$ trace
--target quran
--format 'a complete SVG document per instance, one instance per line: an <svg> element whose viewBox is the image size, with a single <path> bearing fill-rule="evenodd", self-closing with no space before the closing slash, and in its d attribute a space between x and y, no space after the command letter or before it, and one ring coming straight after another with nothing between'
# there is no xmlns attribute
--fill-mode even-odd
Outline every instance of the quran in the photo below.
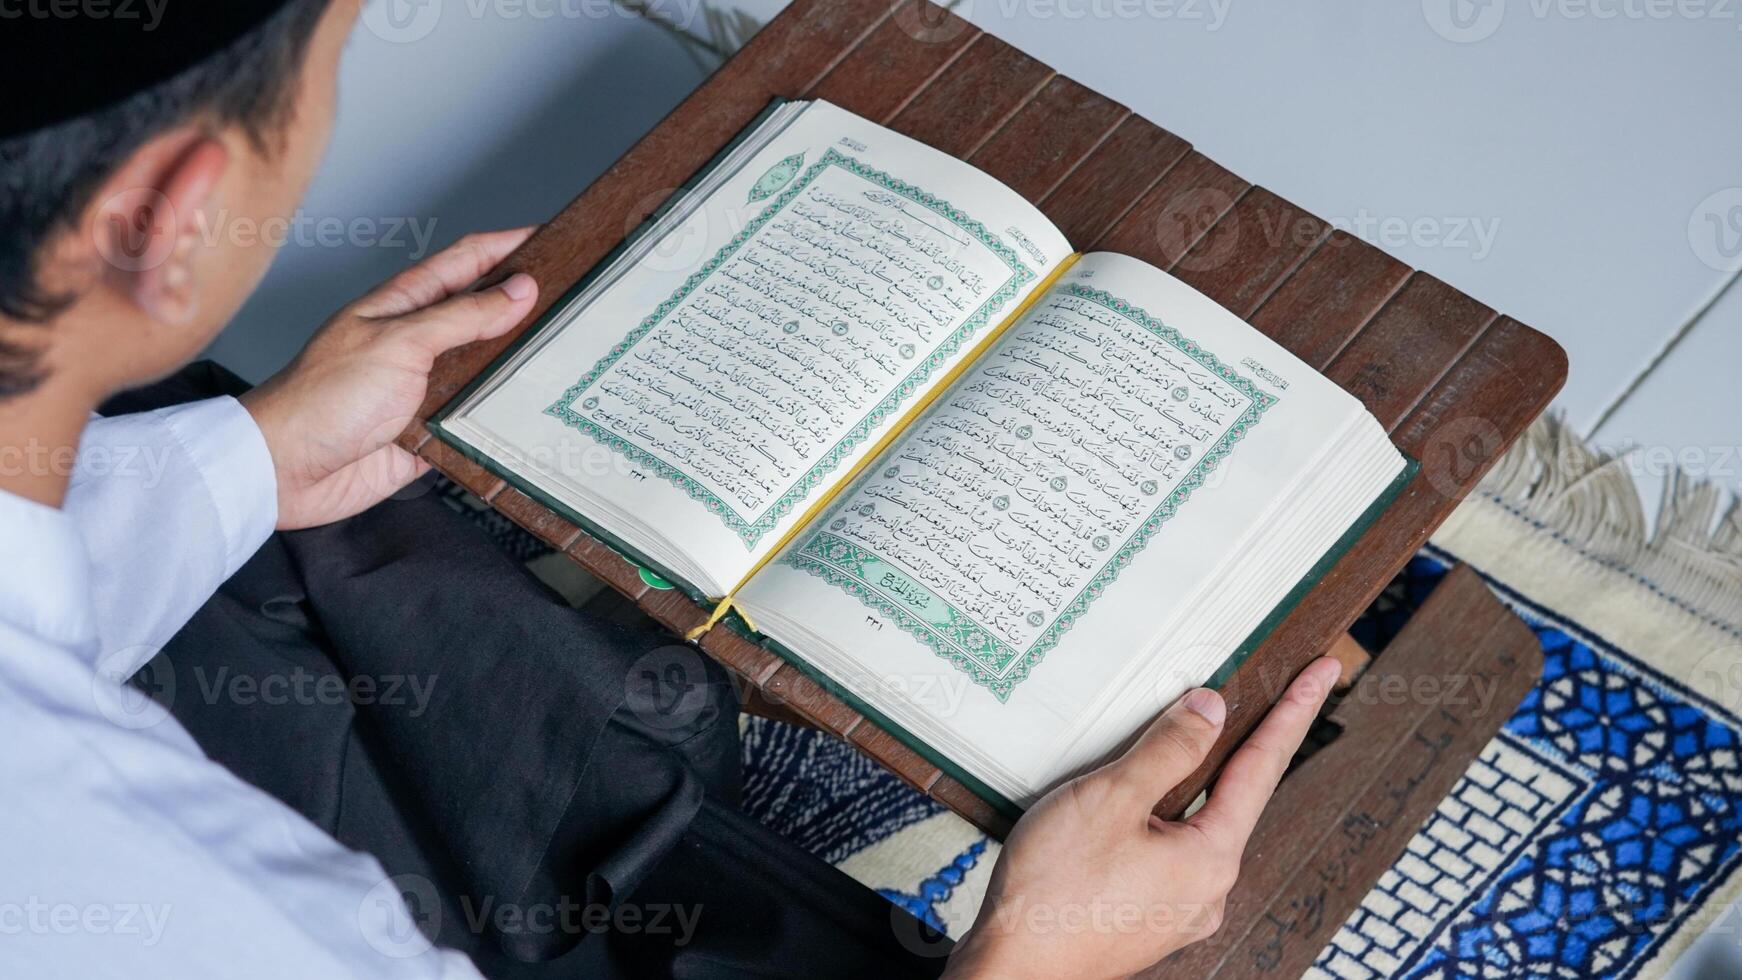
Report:
<svg viewBox="0 0 1742 980"><path fill-rule="evenodd" d="M1121 254L1077 251L1034 205L974 167L823 101L781 101L768 109L429 423L436 436L716 612L703 628L743 629L987 799L1014 811L1121 749L1148 720L1187 689L1225 677L1398 492L1415 469L1359 401L1232 314L1165 272Z"/></svg>

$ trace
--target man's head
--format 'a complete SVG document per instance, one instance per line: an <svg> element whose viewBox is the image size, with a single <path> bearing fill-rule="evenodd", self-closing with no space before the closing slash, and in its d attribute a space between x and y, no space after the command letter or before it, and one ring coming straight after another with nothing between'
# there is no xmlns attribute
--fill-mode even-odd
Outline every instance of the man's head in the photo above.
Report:
<svg viewBox="0 0 1742 980"><path fill-rule="evenodd" d="M0 143L0 400L53 382L92 398L161 375L196 355L234 314L265 272L274 250L262 237L227 234L226 225L255 227L290 215L306 189L330 133L338 57L357 10L359 0L289 0L265 20L179 73L90 113Z"/></svg>

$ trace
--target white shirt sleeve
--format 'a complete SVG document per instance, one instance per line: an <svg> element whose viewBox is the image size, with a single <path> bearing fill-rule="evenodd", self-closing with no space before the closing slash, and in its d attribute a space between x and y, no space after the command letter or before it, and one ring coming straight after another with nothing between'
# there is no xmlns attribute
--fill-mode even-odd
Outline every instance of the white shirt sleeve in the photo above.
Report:
<svg viewBox="0 0 1742 980"><path fill-rule="evenodd" d="M152 657L265 541L277 522L276 478L265 440L249 414L234 398L221 397L156 411L93 420L85 431L64 509L78 526L90 554L96 625L106 673L128 675Z"/></svg>

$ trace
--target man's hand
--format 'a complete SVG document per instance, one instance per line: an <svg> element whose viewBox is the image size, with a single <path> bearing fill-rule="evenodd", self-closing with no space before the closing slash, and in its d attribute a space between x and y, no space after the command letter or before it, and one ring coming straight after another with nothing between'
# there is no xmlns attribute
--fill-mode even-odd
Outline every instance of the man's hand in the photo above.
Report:
<svg viewBox="0 0 1742 980"><path fill-rule="evenodd" d="M422 403L435 357L450 348L502 335L528 314L537 299L537 284L529 275L517 274L496 287L476 292L464 291L528 238L532 228L472 235L403 272L332 317L290 365L241 399L265 436L278 478L279 529L308 528L345 518L376 504L428 470L427 464L393 444Z"/></svg>
<svg viewBox="0 0 1742 980"><path fill-rule="evenodd" d="M1174 951L1216 931L1248 837L1339 674L1337 662L1323 657L1305 669L1258 729L1230 758L1206 804L1183 822L1164 822L1150 814L1157 801L1201 764L1222 728L1226 709L1218 693L1197 688L1175 703L1117 762L1058 787L1032 808L1015 827L990 878L988 893L974 926L953 952L948 977L1045 978L1122 977L1152 965Z"/></svg>

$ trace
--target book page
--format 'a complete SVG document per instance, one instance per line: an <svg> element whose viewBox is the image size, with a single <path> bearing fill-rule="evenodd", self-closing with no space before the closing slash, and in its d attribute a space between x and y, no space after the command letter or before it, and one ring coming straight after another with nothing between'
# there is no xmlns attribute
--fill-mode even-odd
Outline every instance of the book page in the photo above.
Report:
<svg viewBox="0 0 1742 980"><path fill-rule="evenodd" d="M700 568L716 590L734 583L910 404L1019 304L1069 248L1055 230L1018 196L966 165L826 104L814 103L637 267L571 322L495 391L464 411L470 439L514 458L542 488L608 506L585 514L608 522L612 508L626 515L617 533L645 547L650 530Z"/></svg>
<svg viewBox="0 0 1742 980"><path fill-rule="evenodd" d="M1218 573L1244 535L1269 512L1361 410L1358 403L1227 312L1163 273L1127 257L1099 254L1084 257L777 560L759 573L741 597L766 632L849 686L884 711L923 738L950 739L1015 771L1042 766L1086 726L1159 639L1158 631L1188 612L1195 589Z"/></svg>
<svg viewBox="0 0 1742 980"><path fill-rule="evenodd" d="M1071 630L1108 585L1205 484L1208 475L1277 401L1277 397L1127 300L1078 281L1052 292L953 387L804 542L782 560L859 595L999 699L1005 701Z"/></svg>

